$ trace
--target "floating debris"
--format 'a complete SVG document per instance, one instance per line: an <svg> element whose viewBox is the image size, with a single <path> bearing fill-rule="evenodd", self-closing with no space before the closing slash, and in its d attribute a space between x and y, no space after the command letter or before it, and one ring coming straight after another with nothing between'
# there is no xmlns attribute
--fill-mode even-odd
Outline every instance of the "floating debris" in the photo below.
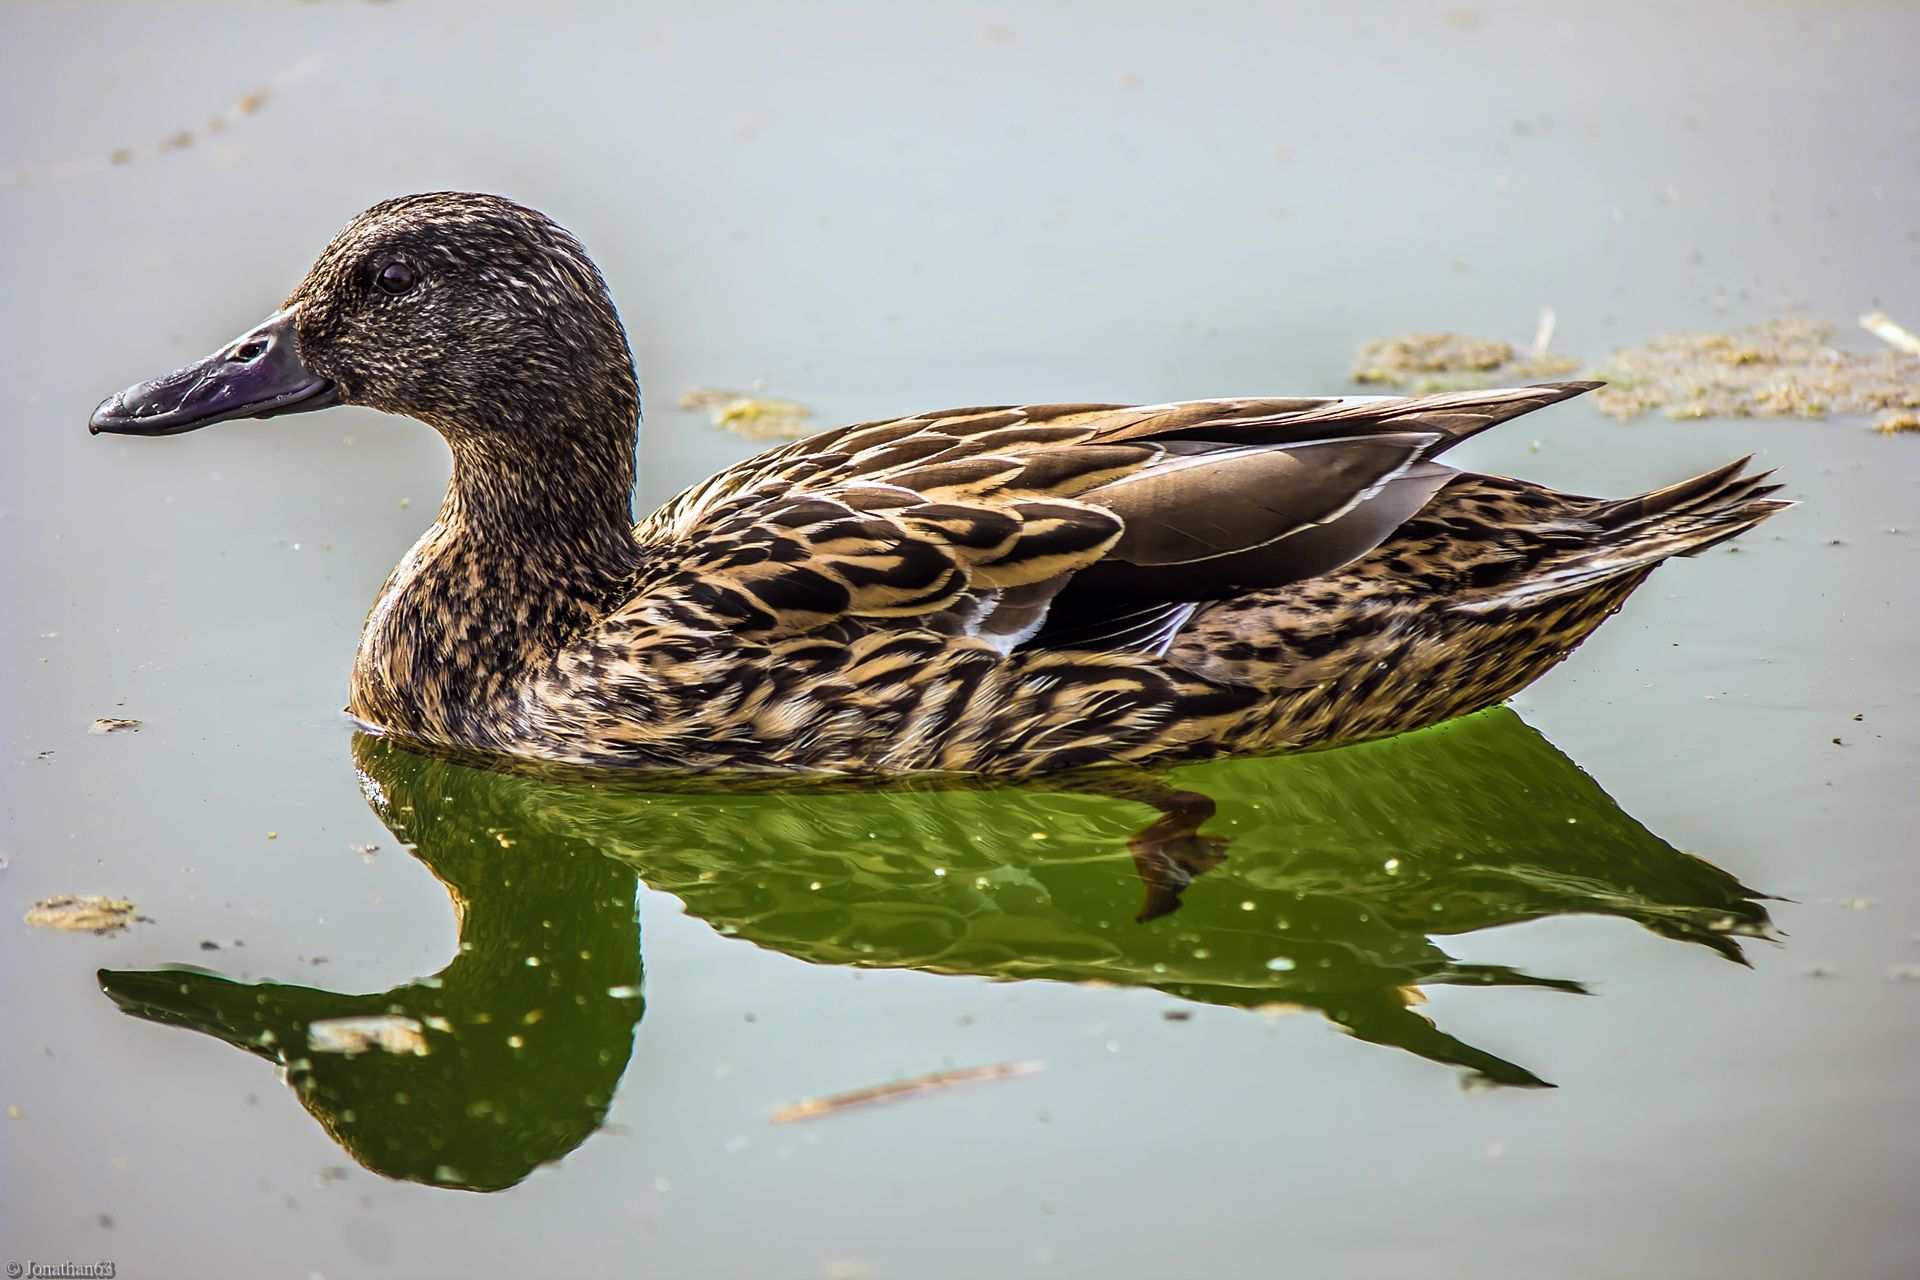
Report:
<svg viewBox="0 0 1920 1280"><path fill-rule="evenodd" d="M1834 327L1818 320L1790 317L1751 326L1737 333L1686 333L1658 337L1640 347L1621 350L1580 375L1605 381L1593 398L1603 411L1623 421L1656 409L1675 419L1785 416L1818 419L1834 415L1880 415L1871 425L1888 436L1920 430L1920 338L1880 311L1860 316L1859 325L1889 346L1863 355L1833 347ZM1415 394L1474 389L1560 377L1580 370L1582 361L1549 352L1556 319L1551 309L1543 311L1531 346L1525 353L1503 341L1444 332L1418 333L1366 342L1357 351L1352 378L1357 382L1383 384Z"/></svg>
<svg viewBox="0 0 1920 1280"><path fill-rule="evenodd" d="M100 735L129 731L137 731L141 726L142 722L136 719L112 717L102 717L93 721L88 730L89 734Z"/></svg>
<svg viewBox="0 0 1920 1280"><path fill-rule="evenodd" d="M37 168L22 168L0 171L0 187L17 187L39 182L67 179L176 152L222 133L241 120L259 111L273 94L314 73L325 60L317 55L303 60L278 73L266 84L240 95L223 110L200 126L178 130L145 147L118 147L101 154Z"/></svg>
<svg viewBox="0 0 1920 1280"><path fill-rule="evenodd" d="M1285 1000L1273 1000L1247 1006L1248 1011L1274 1020L1312 1011L1312 1007L1298 1002Z"/></svg>
<svg viewBox="0 0 1920 1280"><path fill-rule="evenodd" d="M1594 394L1601 410L1623 421L1657 408L1673 419L1786 416L1818 419L1833 415L1885 414L1874 425L1892 435L1920 404L1920 357L1888 334L1913 337L1884 317L1868 316L1886 323L1874 331L1893 347L1861 355L1832 347L1833 326L1817 320L1791 317L1754 325L1736 333L1697 333L1660 336L1641 347L1619 351L1593 373L1609 383Z"/></svg>
<svg viewBox="0 0 1920 1280"><path fill-rule="evenodd" d="M678 406L685 410L707 412L713 425L753 440L796 439L809 433L812 409L799 402L722 389L695 387L682 392Z"/></svg>
<svg viewBox="0 0 1920 1280"><path fill-rule="evenodd" d="M425 1056L430 1051L424 1036L422 1023L412 1018L398 1015L371 1015L317 1020L308 1025L308 1044L312 1051L350 1055L376 1050L399 1055Z"/></svg>
<svg viewBox="0 0 1920 1280"><path fill-rule="evenodd" d="M1473 389L1559 377L1576 371L1582 363L1578 358L1550 353L1549 349L1555 325L1555 313L1548 308L1542 312L1530 350L1523 352L1504 341L1443 332L1415 333L1365 342L1357 351L1352 375L1354 382L1392 386L1414 394Z"/></svg>
<svg viewBox="0 0 1920 1280"><path fill-rule="evenodd" d="M23 918L31 926L71 932L89 932L103 936L118 932L137 922L151 922L149 918L137 915L131 900L93 895L60 895L33 903Z"/></svg>
<svg viewBox="0 0 1920 1280"><path fill-rule="evenodd" d="M939 1071L905 1080L805 1100L776 1110L769 1116L772 1123L783 1124L830 1115L846 1110L978 1082L1011 1078L1033 1074L1044 1069L1044 1061L1030 1060Z"/></svg>

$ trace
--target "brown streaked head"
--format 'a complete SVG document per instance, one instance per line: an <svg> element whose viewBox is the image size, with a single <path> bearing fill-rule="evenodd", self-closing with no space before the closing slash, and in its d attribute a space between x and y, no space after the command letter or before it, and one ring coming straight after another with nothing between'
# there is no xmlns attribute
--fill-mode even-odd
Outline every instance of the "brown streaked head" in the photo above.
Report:
<svg viewBox="0 0 1920 1280"><path fill-rule="evenodd" d="M94 410L89 430L132 435L175 434L233 418L265 417L346 402L419 418L456 443L519 443L555 430L631 435L638 412L638 392L626 339L602 277L576 239L548 218L510 200L485 194L436 192L388 200L362 213L336 235L274 317L194 365L115 394Z"/></svg>

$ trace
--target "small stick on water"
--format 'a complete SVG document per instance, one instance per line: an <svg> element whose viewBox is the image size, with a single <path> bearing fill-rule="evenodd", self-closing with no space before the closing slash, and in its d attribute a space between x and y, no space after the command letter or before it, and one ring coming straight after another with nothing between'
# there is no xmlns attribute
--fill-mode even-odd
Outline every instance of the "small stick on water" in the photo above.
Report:
<svg viewBox="0 0 1920 1280"><path fill-rule="evenodd" d="M1548 355L1556 323L1556 314L1553 308L1542 308L1530 349L1530 356L1537 361Z"/></svg>
<svg viewBox="0 0 1920 1280"><path fill-rule="evenodd" d="M782 1124L834 1114L848 1109L891 1101L947 1088L989 1080L1006 1079L1036 1073L1044 1068L1044 1061L1029 1060L939 1071L905 1080L824 1096L804 1099L792 1105L775 1110L769 1118L773 1124Z"/></svg>
<svg viewBox="0 0 1920 1280"><path fill-rule="evenodd" d="M145 147L123 146L82 159L33 168L19 168L0 171L0 188L10 188L54 180L63 180L172 153L210 139L259 111L275 93L309 76L325 64L325 57L316 53L277 73L266 83L241 95L223 110L200 125L181 129Z"/></svg>
<svg viewBox="0 0 1920 1280"><path fill-rule="evenodd" d="M1861 316L1858 322L1863 329L1896 348L1909 354L1920 355L1920 337L1900 325L1884 313L1876 311Z"/></svg>

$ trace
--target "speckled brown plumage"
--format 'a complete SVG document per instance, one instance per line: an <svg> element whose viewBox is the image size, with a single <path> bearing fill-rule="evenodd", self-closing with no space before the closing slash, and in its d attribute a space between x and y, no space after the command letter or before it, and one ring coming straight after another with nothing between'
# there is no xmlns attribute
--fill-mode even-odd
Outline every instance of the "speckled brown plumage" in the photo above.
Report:
<svg viewBox="0 0 1920 1280"><path fill-rule="evenodd" d="M1217 400L1155 406L1063 405L966 409L848 427L770 451L712 477L633 527L629 511L638 392L624 334L600 277L575 240L538 214L494 197L440 193L377 205L337 236L291 299L301 361L348 401L422 418L448 438L455 472L439 518L390 576L369 616L353 674L351 711L370 724L421 743L596 765L899 772L941 770L1035 773L1108 761L1147 762L1238 751L1327 746L1400 732L1500 702L1567 654L1659 564L1745 530L1784 506L1738 464L1654 494L1614 503L1448 468L1435 458L1473 432L1588 389L1577 383L1423 397ZM396 260L420 283L391 298L369 283Z"/></svg>

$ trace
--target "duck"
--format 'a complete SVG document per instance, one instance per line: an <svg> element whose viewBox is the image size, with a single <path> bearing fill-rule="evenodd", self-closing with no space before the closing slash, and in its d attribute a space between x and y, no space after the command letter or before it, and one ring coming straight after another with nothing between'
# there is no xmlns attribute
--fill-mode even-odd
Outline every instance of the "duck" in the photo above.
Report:
<svg viewBox="0 0 1920 1280"><path fill-rule="evenodd" d="M1501 704L1564 658L1669 557L1701 553L1790 506L1748 458L1626 500L1587 497L1443 463L1445 452L1482 431L1600 386L1585 380L1427 395L1208 399L1155 405L1091 403L975 406L860 423L776 446L694 485L636 523L632 508L641 399L633 354L607 284L579 240L545 215L498 195L437 191L382 201L346 224L272 316L200 361L107 397L89 418L92 433L162 437L229 421L356 405L419 419L445 438L453 463L439 515L388 576L366 617L346 711L366 729L422 749L585 768L1032 776L1110 764L1150 767L1234 753L1316 750L1391 736Z"/></svg>

